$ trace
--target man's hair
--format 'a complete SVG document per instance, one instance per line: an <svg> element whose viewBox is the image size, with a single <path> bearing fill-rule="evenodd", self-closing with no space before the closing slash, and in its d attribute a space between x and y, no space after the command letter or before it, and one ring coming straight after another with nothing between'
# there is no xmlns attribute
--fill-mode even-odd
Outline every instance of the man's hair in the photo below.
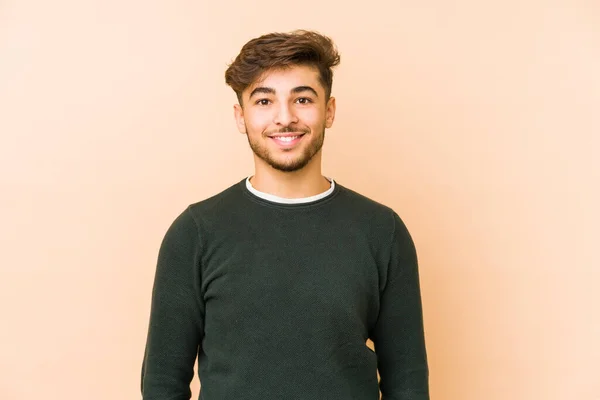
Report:
<svg viewBox="0 0 600 400"><path fill-rule="evenodd" d="M236 93L239 103L242 104L242 92L248 87L259 79L268 71L274 69L283 69L299 65L316 67L319 72L319 79L325 89L326 101L330 97L332 88L333 78L332 68L340 64L340 56L332 40L328 37L314 31L296 30L288 33L271 33L252 39L243 46L239 54L229 66L225 73L225 81Z"/></svg>

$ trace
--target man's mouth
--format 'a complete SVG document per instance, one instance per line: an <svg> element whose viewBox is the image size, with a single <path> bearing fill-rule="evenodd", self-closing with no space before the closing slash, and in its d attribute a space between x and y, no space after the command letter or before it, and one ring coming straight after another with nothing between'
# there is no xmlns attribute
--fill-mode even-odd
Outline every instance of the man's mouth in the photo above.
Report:
<svg viewBox="0 0 600 400"><path fill-rule="evenodd" d="M290 134L276 134L269 137L272 139L278 144L283 147L290 147L298 143L305 134L303 133L294 133Z"/></svg>
<svg viewBox="0 0 600 400"><path fill-rule="evenodd" d="M296 135L294 136L273 136L274 139L285 142L290 142L298 138L303 135Z"/></svg>

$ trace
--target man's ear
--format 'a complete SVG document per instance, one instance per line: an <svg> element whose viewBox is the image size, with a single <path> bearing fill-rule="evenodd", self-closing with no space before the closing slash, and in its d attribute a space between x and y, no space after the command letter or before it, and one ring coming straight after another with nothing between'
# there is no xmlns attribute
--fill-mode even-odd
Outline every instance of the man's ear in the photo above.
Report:
<svg viewBox="0 0 600 400"><path fill-rule="evenodd" d="M237 128L240 133L245 134L247 133L244 117L244 113L243 108L240 104L235 104L234 107L234 116Z"/></svg>
<svg viewBox="0 0 600 400"><path fill-rule="evenodd" d="M325 124L326 128L330 128L333 124L335 118L336 104L336 100L334 97L330 97L327 103L326 109Z"/></svg>

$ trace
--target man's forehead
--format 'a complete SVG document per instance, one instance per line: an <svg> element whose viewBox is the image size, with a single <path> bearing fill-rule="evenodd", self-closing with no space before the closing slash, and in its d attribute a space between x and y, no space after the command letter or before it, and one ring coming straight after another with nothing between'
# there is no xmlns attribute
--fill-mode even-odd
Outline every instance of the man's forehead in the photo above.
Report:
<svg viewBox="0 0 600 400"><path fill-rule="evenodd" d="M316 90L322 89L319 79L319 74L316 68L313 67L297 66L296 67L272 69L264 72L260 75L256 81L249 85L246 91L250 94L256 87L269 87L277 91L278 88L286 91L301 86L308 86L312 87Z"/></svg>

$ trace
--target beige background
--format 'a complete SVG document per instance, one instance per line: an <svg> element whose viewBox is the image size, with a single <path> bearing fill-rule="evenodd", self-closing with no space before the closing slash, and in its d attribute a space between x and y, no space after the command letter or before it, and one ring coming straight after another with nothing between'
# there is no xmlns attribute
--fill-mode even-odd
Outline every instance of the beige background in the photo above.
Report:
<svg viewBox="0 0 600 400"><path fill-rule="evenodd" d="M232 115L233 93L224 83L224 69L246 41L265 32L298 28L316 29L333 37L343 55L332 90L338 101L337 120L325 139L324 172L345 185L395 208L409 226L419 250L428 350L430 355L432 400L600 400L599 235L600 3L588 0L524 1L429 0L350 3L341 0L292 2L268 1L4 0L0 2L0 244L0 396L1 400L139 399L139 379L157 249L169 223L187 205L218 192L252 172L252 157L245 138L236 131Z"/></svg>

